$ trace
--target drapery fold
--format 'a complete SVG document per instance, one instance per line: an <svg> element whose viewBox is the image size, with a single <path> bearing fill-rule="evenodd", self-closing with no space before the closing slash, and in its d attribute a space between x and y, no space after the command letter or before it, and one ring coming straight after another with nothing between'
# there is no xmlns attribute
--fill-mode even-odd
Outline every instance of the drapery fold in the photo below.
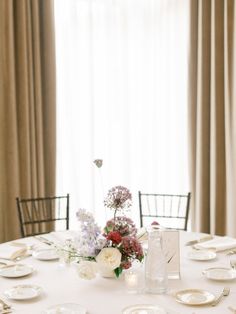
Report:
<svg viewBox="0 0 236 314"><path fill-rule="evenodd" d="M4 241L16 238L20 235L18 225L19 225L15 199L18 195L23 198L55 195L56 131L55 67L54 19L53 12L53 0L22 0L18 1L10 0L1 0L0 5L0 18L1 22L0 42L2 46L1 50L0 59L2 82L0 86L1 90L1 120L0 127L1 139L0 146L1 150L0 203L0 221L1 226L0 241Z"/></svg>
<svg viewBox="0 0 236 314"><path fill-rule="evenodd" d="M104 211L103 199L110 188L116 185L123 185L129 188L133 196L133 205L130 215L139 226L138 199L138 191L180 194L189 191L187 163L187 64L189 21L189 0L116 0L112 1L102 0L71 1L55 0L55 9L57 64L57 82L58 136L57 149L58 180L57 184L58 194L64 194L69 189L71 196L71 216L77 208L87 208L95 213L97 222L102 226L109 217L110 213ZM103 165L101 169L94 167L93 159L103 159ZM76 219L70 226L77 228Z"/></svg>
<svg viewBox="0 0 236 314"><path fill-rule="evenodd" d="M192 191L192 218L193 228L198 231L215 233L221 235L226 234L236 236L235 223L236 217L235 208L236 204L235 187L236 174L235 169L236 158L234 137L236 132L235 117L236 100L235 95L235 61L234 57L235 51L235 6L233 0L219 0L209 1L200 0L191 2L191 17L189 79L189 127L190 133L190 167Z"/></svg>

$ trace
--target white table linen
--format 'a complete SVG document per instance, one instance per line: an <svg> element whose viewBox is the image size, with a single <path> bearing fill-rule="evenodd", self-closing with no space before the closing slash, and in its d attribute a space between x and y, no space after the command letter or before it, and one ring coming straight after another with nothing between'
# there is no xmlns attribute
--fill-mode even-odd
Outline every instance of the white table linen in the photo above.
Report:
<svg viewBox="0 0 236 314"><path fill-rule="evenodd" d="M215 314L230 313L228 306L236 307L236 280L225 282L208 280L203 276L202 271L209 267L229 267L229 259L231 258L224 253L217 253L217 259L209 261L194 261L187 258L187 252L192 248L184 246L184 243L199 237L199 234L180 232L181 250L181 280L169 280L169 290L167 295L135 294L129 294L125 288L124 278L116 279L106 279L99 276L95 279L88 281L80 279L77 274L74 266L60 267L58 261L42 261L29 257L19 262L31 265L37 270L32 274L21 278L13 279L2 277L0 279L0 298L7 300L3 295L4 291L14 286L22 284L32 284L42 287L43 291L42 295L35 299L24 301L18 301L8 300L14 309L13 313L22 314L40 314L47 308L53 305L65 303L77 303L83 306L87 309L88 314L122 314L122 309L130 305L139 304L155 304L171 310L175 313L182 314ZM176 291L192 288L199 289L204 289L216 295L220 294L224 286L229 286L231 289L230 295L226 297L215 307L209 306L187 306L176 302L173 295ZM34 243L39 244L37 240L33 238L27 238L30 244ZM2 246L7 244L0 244L0 251Z"/></svg>

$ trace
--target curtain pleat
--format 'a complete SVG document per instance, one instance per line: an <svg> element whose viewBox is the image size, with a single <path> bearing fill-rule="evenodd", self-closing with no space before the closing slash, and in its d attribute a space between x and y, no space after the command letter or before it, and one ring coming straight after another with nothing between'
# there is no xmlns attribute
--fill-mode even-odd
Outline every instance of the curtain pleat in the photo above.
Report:
<svg viewBox="0 0 236 314"><path fill-rule="evenodd" d="M234 81L235 72L233 70L235 61L233 57L235 50L233 46L233 38L235 38L234 21L235 8L233 0L215 0L209 1L200 0L191 2L191 17L189 79L189 109L190 143L190 167L192 194L192 222L194 230L222 235L236 235L235 224L235 197L234 186L236 176L235 169L236 156L233 151L235 144L231 133L235 134L235 124L232 119L232 115L235 110L235 97L231 96L235 92Z"/></svg>
<svg viewBox="0 0 236 314"><path fill-rule="evenodd" d="M2 223L0 234L0 242L20 237L18 217L15 198L18 196L23 198L55 195L56 127L55 66L54 20L53 11L53 0L22 0L18 1L10 0L1 0L0 5L0 15L1 25L0 42L3 46L3 50L0 56L2 79L1 91L3 95L1 99L1 123L0 127L2 135L0 144L1 156L1 165L4 174L0 177L1 187L0 196L1 200L0 215Z"/></svg>

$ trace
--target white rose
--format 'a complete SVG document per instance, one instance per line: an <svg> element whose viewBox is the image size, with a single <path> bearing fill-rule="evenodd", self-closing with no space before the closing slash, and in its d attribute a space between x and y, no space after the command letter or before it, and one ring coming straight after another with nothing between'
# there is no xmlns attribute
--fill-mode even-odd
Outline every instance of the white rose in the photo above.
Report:
<svg viewBox="0 0 236 314"><path fill-rule="evenodd" d="M97 266L96 262L90 261L82 261L78 264L77 271L77 272L80 278L90 280L96 277L97 270Z"/></svg>
<svg viewBox="0 0 236 314"><path fill-rule="evenodd" d="M122 258L120 251L116 248L111 247L107 248L103 248L98 255L97 254L96 260L100 269L106 269L113 270L120 266L121 260L121 256Z"/></svg>

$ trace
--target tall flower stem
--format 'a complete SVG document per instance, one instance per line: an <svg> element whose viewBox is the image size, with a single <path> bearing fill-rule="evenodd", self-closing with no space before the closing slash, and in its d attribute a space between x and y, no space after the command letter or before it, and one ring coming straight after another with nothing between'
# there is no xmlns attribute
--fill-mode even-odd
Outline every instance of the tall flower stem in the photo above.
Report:
<svg viewBox="0 0 236 314"><path fill-rule="evenodd" d="M116 213L118 209L117 207L114 212L114 225L115 227L116 214Z"/></svg>

